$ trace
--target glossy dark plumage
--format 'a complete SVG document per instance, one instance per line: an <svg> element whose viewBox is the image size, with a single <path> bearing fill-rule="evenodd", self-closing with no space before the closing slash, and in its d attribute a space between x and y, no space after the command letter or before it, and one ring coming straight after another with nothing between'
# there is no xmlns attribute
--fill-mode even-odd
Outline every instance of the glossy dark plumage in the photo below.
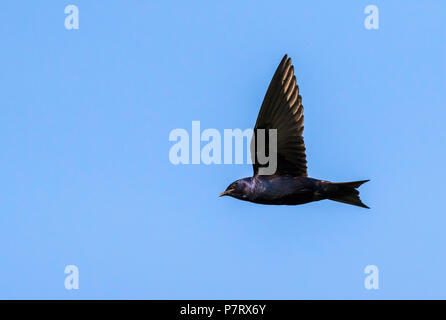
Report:
<svg viewBox="0 0 446 320"><path fill-rule="evenodd" d="M241 179L232 183L220 196L227 195L238 199L262 204L295 205L326 199L332 200L367 208L369 208L360 201L359 192L355 189L369 180L350 182L336 183L307 177L307 164L304 140L302 135L304 127L303 122L304 118L303 113L302 99L300 95L290 58L285 55L279 65L272 79L263 101L254 129L254 138L257 137L258 129L277 129L277 169L274 175L259 175L260 166L258 158L258 151L253 138L251 145L254 172L253 177ZM266 154L268 154L268 143L266 143Z"/></svg>

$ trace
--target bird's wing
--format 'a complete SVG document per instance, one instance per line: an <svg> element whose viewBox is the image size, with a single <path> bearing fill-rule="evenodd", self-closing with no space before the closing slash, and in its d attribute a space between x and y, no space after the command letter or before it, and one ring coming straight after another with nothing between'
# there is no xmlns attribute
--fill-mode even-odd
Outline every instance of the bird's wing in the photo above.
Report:
<svg viewBox="0 0 446 320"><path fill-rule="evenodd" d="M304 119L301 98L294 74L294 69L291 63L291 59L285 55L277 68L266 93L255 125L253 138L251 141L251 154L254 172L254 176L258 174L259 167L263 166L258 162L258 152L256 144L258 134L256 129L265 129L265 136L268 137L268 129L277 129L277 167L276 174L289 174L295 176L307 176L307 165L304 140L302 135L304 127L303 124ZM265 155L268 156L269 152L269 143L266 139L265 148Z"/></svg>

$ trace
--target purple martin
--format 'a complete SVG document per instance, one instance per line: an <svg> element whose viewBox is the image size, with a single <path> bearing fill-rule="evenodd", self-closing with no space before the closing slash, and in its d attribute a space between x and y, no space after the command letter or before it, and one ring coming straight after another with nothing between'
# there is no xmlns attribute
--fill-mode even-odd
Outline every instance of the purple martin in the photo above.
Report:
<svg viewBox="0 0 446 320"><path fill-rule="evenodd" d="M294 68L289 57L285 55L277 68L266 93L258 115L251 141L251 154L253 166L253 177L243 178L232 183L219 196L230 196L242 200L260 204L287 205L297 205L327 199L365 208L370 208L361 202L357 188L369 180L363 180L351 182L333 182L311 178L307 174L307 163L303 135L303 111L302 100L294 73ZM260 160L259 151L263 151L262 156L275 151L277 163L273 174L264 175L260 172L265 166L265 162ZM268 142L262 147L255 143L259 136L260 129L263 129L263 139L268 138L267 130L276 129L276 150L271 150Z"/></svg>

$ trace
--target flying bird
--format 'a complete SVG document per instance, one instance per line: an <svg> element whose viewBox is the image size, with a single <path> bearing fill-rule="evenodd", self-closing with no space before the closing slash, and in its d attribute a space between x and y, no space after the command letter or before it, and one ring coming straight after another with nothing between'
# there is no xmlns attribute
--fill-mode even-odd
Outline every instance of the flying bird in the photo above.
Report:
<svg viewBox="0 0 446 320"><path fill-rule="evenodd" d="M252 177L240 179L230 184L219 196L230 196L242 200L260 204L281 205L297 205L327 199L365 208L370 208L361 202L357 188L369 180L364 180L349 182L333 182L311 178L307 174L307 164L303 134L303 122L304 118L302 100L294 73L294 68L289 57L285 55L277 68L266 93L257 118L251 143L251 153L254 173ZM267 132L271 129L276 129L277 137L276 153L277 159L275 174L261 175L261 168L265 166L259 159L259 149L254 142L258 140L259 128ZM269 154L269 142L264 145L264 155Z"/></svg>

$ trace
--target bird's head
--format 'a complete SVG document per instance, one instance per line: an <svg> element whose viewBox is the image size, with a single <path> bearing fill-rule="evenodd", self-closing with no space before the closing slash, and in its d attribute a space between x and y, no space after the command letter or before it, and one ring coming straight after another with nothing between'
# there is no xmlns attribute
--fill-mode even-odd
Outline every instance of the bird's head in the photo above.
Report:
<svg viewBox="0 0 446 320"><path fill-rule="evenodd" d="M224 196L230 196L239 199L246 199L248 196L250 192L251 187L250 183L246 177L245 179L241 179L236 181L232 183L227 187L225 191L220 194L219 197Z"/></svg>

